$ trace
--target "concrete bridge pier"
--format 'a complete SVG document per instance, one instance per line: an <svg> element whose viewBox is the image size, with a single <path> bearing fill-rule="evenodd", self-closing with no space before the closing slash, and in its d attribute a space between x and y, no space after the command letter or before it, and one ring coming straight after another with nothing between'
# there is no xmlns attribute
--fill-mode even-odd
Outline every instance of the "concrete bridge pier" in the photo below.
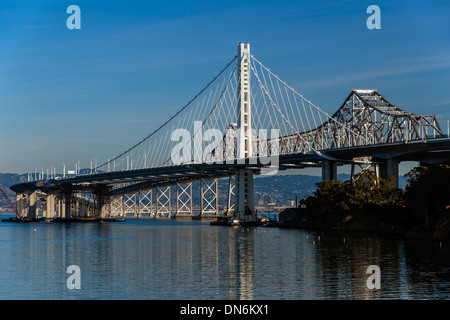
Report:
<svg viewBox="0 0 450 320"><path fill-rule="evenodd" d="M72 212L71 208L72 194L71 190L65 190L64 195L64 209L63 213L65 215L61 218L71 218Z"/></svg>
<svg viewBox="0 0 450 320"><path fill-rule="evenodd" d="M109 199L109 190L107 186L103 185L99 185L98 187L97 185L95 192L97 196L97 204L95 207L95 216L100 218L101 219L105 219L107 216L107 203Z"/></svg>
<svg viewBox="0 0 450 320"><path fill-rule="evenodd" d="M28 192L21 192L16 194L16 217L19 218L23 218L27 216L28 214Z"/></svg>
<svg viewBox="0 0 450 320"><path fill-rule="evenodd" d="M64 196L61 194L59 194L57 199L58 209L58 214L59 218L65 218L65 213Z"/></svg>
<svg viewBox="0 0 450 320"><path fill-rule="evenodd" d="M80 197L76 200L78 204L77 206L78 208L77 210L79 218L80 217L85 217L89 216L89 212L88 207L89 209L89 204L87 199L83 197Z"/></svg>
<svg viewBox="0 0 450 320"><path fill-rule="evenodd" d="M395 177L397 182L397 187L398 185L399 165L399 161L395 159L388 159L381 164L380 165L380 175L382 179L388 179L391 177Z"/></svg>
<svg viewBox="0 0 450 320"><path fill-rule="evenodd" d="M55 206L56 204L56 192L51 192L48 192L46 198L46 208L45 213L46 211L45 218L49 218L51 219L55 218L56 214Z"/></svg>
<svg viewBox="0 0 450 320"><path fill-rule="evenodd" d="M38 214L38 210L37 206L38 202L37 191L36 190L32 191L27 191L16 193L16 218L23 218L27 217L33 219L37 218Z"/></svg>
<svg viewBox="0 0 450 320"><path fill-rule="evenodd" d="M244 222L256 222L257 220L254 204L253 176L253 172L251 170L241 169L236 170L236 180L235 209L235 214L238 219Z"/></svg>
<svg viewBox="0 0 450 320"><path fill-rule="evenodd" d="M33 219L37 218L38 213L37 210L37 196L36 191L33 191L29 193L29 217Z"/></svg>
<svg viewBox="0 0 450 320"><path fill-rule="evenodd" d="M337 162L323 159L322 162L322 181L331 180L336 180L337 178Z"/></svg>

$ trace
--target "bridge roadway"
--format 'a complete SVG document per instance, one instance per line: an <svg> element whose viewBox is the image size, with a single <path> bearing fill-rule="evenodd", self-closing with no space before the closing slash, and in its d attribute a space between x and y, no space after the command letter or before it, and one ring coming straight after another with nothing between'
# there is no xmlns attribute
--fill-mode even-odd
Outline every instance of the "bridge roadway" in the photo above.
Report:
<svg viewBox="0 0 450 320"><path fill-rule="evenodd" d="M10 188L17 193L40 190L45 192L69 188L73 190L95 190L99 186L114 185L127 183L131 185L111 191L116 194L182 183L186 183L203 179L211 179L224 177L235 174L236 169L244 168L254 170L258 175L262 168L272 164L276 170L296 169L308 167L322 167L322 179L331 179L336 177L336 171L333 172L333 166L362 162L380 165L382 176L386 177L398 175L398 163L405 161L432 162L440 162L450 159L450 138L437 138L435 139L419 140L407 142L399 142L362 146L333 149L329 149L321 152L312 152L305 154L286 154L278 156L278 164L273 162L269 163L263 159L254 158L214 163L187 164L173 166L91 174L62 179L55 179L32 181L14 185ZM390 163L394 168L382 170Z"/></svg>

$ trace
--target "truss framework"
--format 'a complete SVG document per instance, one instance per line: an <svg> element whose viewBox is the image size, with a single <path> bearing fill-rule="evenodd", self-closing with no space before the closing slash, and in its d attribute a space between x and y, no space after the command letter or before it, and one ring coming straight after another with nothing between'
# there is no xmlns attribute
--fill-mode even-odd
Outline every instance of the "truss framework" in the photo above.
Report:
<svg viewBox="0 0 450 320"><path fill-rule="evenodd" d="M138 215L140 216L145 215L152 216L153 212L153 203L152 198L153 200L153 194L152 190L145 190L143 191L139 191L138 196L139 200L138 211Z"/></svg>
<svg viewBox="0 0 450 320"><path fill-rule="evenodd" d="M138 197L137 194L127 194L123 195L123 210L124 216L131 215L135 216L136 215L138 211L137 208L136 201Z"/></svg>
<svg viewBox="0 0 450 320"><path fill-rule="evenodd" d="M178 182L176 186L177 190L177 202L176 215L178 216L183 215L187 215L192 216L193 214L193 210L192 205L193 207L192 198L192 183L183 184Z"/></svg>
<svg viewBox="0 0 450 320"><path fill-rule="evenodd" d="M316 129L296 135L285 136L280 138L280 154L305 153L313 149L321 150L360 146L385 143L402 142L407 142L415 140L422 140L444 136L435 115L421 115L407 112L392 104L374 89L367 90L359 89L353 89L340 108L332 117L335 121L328 120ZM343 124L349 129L344 131L344 126L339 126L335 123Z"/></svg>
<svg viewBox="0 0 450 320"><path fill-rule="evenodd" d="M118 196L116 197L112 197L109 205L110 205L109 211L111 216L116 217L123 217L123 204L122 202L123 196Z"/></svg>
<svg viewBox="0 0 450 320"><path fill-rule="evenodd" d="M171 209L170 186L166 186L168 187L157 187L156 190L156 215L157 217L161 217L165 216L170 217L171 213Z"/></svg>
<svg viewBox="0 0 450 320"><path fill-rule="evenodd" d="M217 198L218 200L218 179L211 180L201 180L201 209L200 216L207 215L219 215L218 203Z"/></svg>

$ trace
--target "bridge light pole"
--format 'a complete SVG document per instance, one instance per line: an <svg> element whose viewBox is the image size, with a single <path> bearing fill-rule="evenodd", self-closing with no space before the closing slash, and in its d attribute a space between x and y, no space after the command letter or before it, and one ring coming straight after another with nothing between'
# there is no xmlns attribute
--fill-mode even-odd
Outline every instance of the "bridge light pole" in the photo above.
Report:
<svg viewBox="0 0 450 320"><path fill-rule="evenodd" d="M237 143L237 159L244 159L252 157L252 137L251 114L250 85L250 44L239 43L238 48L238 85L237 96L238 100ZM246 169L236 169L236 192L235 215L241 222L255 222L257 219L254 206L253 183L253 171Z"/></svg>

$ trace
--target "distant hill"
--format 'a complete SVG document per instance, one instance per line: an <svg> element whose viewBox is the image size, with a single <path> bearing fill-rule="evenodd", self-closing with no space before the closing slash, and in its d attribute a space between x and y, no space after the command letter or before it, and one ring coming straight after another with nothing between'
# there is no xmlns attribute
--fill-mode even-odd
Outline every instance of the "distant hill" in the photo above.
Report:
<svg viewBox="0 0 450 320"><path fill-rule="evenodd" d="M13 185L18 183L27 181L27 174L20 175L15 173L0 173L0 185L8 188Z"/></svg>
<svg viewBox="0 0 450 320"><path fill-rule="evenodd" d="M291 201L295 200L296 195L298 201L312 194L316 188L316 183L321 182L321 177L315 176L296 174L298 175L279 175L254 178L254 185L255 201L257 205L260 200L267 202L274 202L278 205L284 205Z"/></svg>
<svg viewBox="0 0 450 320"><path fill-rule="evenodd" d="M15 173L0 173L0 186L11 200L14 204L16 200L15 194L16 193L9 189L9 187L13 185L18 183L27 181L28 176L27 175L27 174L20 175ZM0 198L0 207L6 210L6 211L10 211L10 207L9 204L3 195L1 193Z"/></svg>
<svg viewBox="0 0 450 320"><path fill-rule="evenodd" d="M254 188L256 205L261 198L261 197L271 199L276 202L283 205L288 201L295 200L296 195L298 201L313 194L316 189L316 184L321 181L321 177L308 175L297 174L295 175L280 175L264 177L261 177L254 179ZM399 187L403 189L406 185L406 178L403 176L399 176ZM344 181L350 179L350 174L338 174L338 180Z"/></svg>

